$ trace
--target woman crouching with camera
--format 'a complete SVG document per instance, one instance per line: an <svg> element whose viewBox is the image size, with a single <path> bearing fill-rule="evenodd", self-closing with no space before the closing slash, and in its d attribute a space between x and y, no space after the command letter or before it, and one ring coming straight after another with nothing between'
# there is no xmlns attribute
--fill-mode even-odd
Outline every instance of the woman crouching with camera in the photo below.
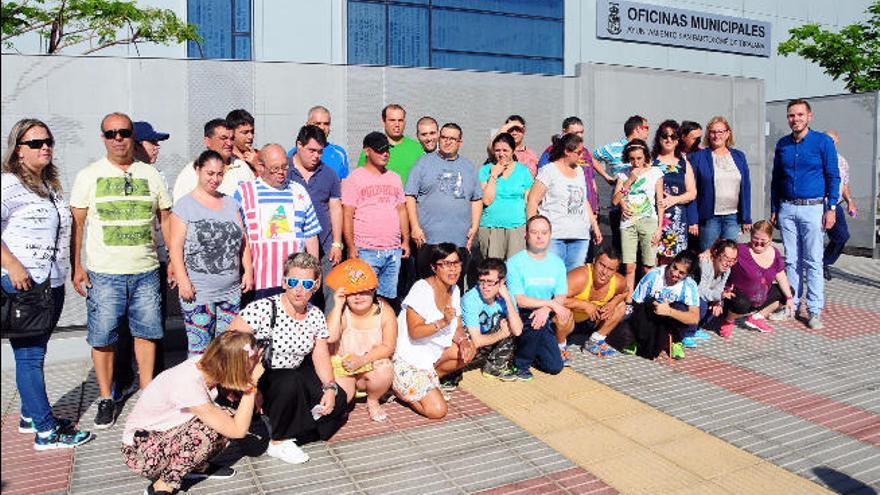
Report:
<svg viewBox="0 0 880 495"><path fill-rule="evenodd" d="M313 255L302 252L290 255L284 263L283 293L256 301L248 305L230 324L230 330L255 334L263 351L263 361L267 369L258 385L264 401L263 408L271 427L271 441L266 453L288 463L297 464L309 461L309 456L297 445L316 440L327 440L340 428L344 420L348 399L346 393L335 383L328 345L329 334L325 318L321 310L308 302L320 285L320 263Z"/></svg>

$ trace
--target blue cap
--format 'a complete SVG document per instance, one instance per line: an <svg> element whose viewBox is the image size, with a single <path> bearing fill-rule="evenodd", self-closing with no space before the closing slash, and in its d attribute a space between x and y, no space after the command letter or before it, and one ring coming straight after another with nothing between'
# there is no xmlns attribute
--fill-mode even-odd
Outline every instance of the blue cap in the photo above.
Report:
<svg viewBox="0 0 880 495"><path fill-rule="evenodd" d="M142 141L161 141L169 139L170 135L167 133L163 133L157 132L149 122L143 121L133 122L135 136L135 140L139 142Z"/></svg>

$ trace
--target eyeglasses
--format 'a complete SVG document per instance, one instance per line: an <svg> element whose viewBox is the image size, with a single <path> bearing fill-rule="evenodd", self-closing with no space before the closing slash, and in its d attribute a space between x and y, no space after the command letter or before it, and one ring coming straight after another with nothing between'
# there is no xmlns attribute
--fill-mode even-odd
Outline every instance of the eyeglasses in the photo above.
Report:
<svg viewBox="0 0 880 495"><path fill-rule="evenodd" d="M295 277L286 277L284 280L290 289L294 289L301 284L302 288L307 291L312 289L316 285L317 280L313 279L299 279Z"/></svg>
<svg viewBox="0 0 880 495"><path fill-rule="evenodd" d="M645 124L641 125L640 125L636 128L640 129L647 130L649 129L649 125Z"/></svg>
<svg viewBox="0 0 880 495"><path fill-rule="evenodd" d="M34 139L26 141L20 141L16 144L26 146L31 149L36 150L41 149L45 145L51 148L54 147L54 139L50 137L43 139Z"/></svg>
<svg viewBox="0 0 880 495"><path fill-rule="evenodd" d="M479 279L477 283L481 286L488 287L494 287L498 285L500 281L501 280L491 280Z"/></svg>
<svg viewBox="0 0 880 495"><path fill-rule="evenodd" d="M133 136L133 130L129 128L123 128L121 129L117 129L107 130L103 131L104 138L109 140L114 139L118 136L121 136L124 140Z"/></svg>
<svg viewBox="0 0 880 495"><path fill-rule="evenodd" d="M677 141L679 138L677 134L663 134L659 137L663 140L672 140Z"/></svg>
<svg viewBox="0 0 880 495"><path fill-rule="evenodd" d="M731 258L723 254L721 254L719 258L722 263L727 264L733 264L737 262L737 257Z"/></svg>
<svg viewBox="0 0 880 495"><path fill-rule="evenodd" d="M435 263L435 266L442 268L451 269L451 268L460 267L462 263L460 259L455 261L439 261Z"/></svg>
<svg viewBox="0 0 880 495"><path fill-rule="evenodd" d="M764 246L769 244L771 242L768 240L760 240L752 239L751 242L753 245L758 246Z"/></svg>
<svg viewBox="0 0 880 495"><path fill-rule="evenodd" d="M128 196L132 194L134 189L133 178L131 172L124 172L124 176L123 195Z"/></svg>
<svg viewBox="0 0 880 495"><path fill-rule="evenodd" d="M725 130L712 130L708 131L708 134L711 135L721 135L725 134L730 131L727 129L723 129Z"/></svg>
<svg viewBox="0 0 880 495"><path fill-rule="evenodd" d="M285 173L289 170L289 166L283 166L285 167L267 169L267 171L271 174Z"/></svg>
<svg viewBox="0 0 880 495"><path fill-rule="evenodd" d="M445 141L460 141L460 138L449 136L444 136L441 134L439 138L440 140Z"/></svg>

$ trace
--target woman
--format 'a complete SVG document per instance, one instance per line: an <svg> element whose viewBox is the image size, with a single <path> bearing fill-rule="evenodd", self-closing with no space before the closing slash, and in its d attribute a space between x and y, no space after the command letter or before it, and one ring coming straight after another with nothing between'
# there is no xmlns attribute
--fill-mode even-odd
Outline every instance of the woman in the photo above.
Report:
<svg viewBox="0 0 880 495"><path fill-rule="evenodd" d="M514 138L509 134L503 133L493 138L492 147L493 161L482 166L479 172L479 177L483 192L484 208L480 222L479 237L480 250L484 258L499 258L506 259L525 248L526 201L533 183L532 175L526 167L517 161L514 155Z"/></svg>
<svg viewBox="0 0 880 495"><path fill-rule="evenodd" d="M719 320L724 310L725 301L733 297L734 293L727 285L731 267L735 265L738 257L738 246L734 241L726 239L717 239L709 250L700 256L700 277L698 285L700 300L700 320L698 324L690 327L682 340L684 347L692 348L697 346L697 340L709 340L709 333L705 330L717 331Z"/></svg>
<svg viewBox="0 0 880 495"><path fill-rule="evenodd" d="M784 259L781 254L772 244L773 227L767 220L760 220L752 228L750 242L739 245L737 263L733 266L728 282L733 291L733 296L729 303L725 320L720 329L720 336L725 337L731 336L737 319L747 315L744 326L760 332L772 332L773 328L765 321L781 304L786 311L781 315L790 315L794 313L794 302L791 288L784 269Z"/></svg>
<svg viewBox="0 0 880 495"><path fill-rule="evenodd" d="M263 410L269 419L272 439L267 450L269 455L291 464L299 464L309 460L309 456L296 445L318 439L327 440L341 427L348 400L346 392L339 387L334 379L328 344L329 334L323 312L308 302L320 285L320 263L314 256L303 252L290 255L284 263L283 293L258 300L248 305L230 324L231 330L255 334L266 353L267 371L260 380L258 386L264 400Z"/></svg>
<svg viewBox="0 0 880 495"><path fill-rule="evenodd" d="M697 151L701 149L700 143L703 133L702 126L698 123L693 121L683 120L679 132L679 137L682 144L682 153L686 155Z"/></svg>
<svg viewBox="0 0 880 495"><path fill-rule="evenodd" d="M374 422L385 422L388 418L379 401L390 389L394 377L390 359L396 346L397 334L397 321L392 308L384 301L376 297L377 277L371 267L363 261L355 258L339 264L328 274L326 284L335 291L335 303L327 319L332 356L331 361L337 382L349 397L354 397L357 392L366 392L368 415Z"/></svg>
<svg viewBox="0 0 880 495"><path fill-rule="evenodd" d="M178 285L182 313L187 334L189 358L201 355L215 336L223 332L238 312L242 293L251 290L253 267L238 204L235 200L217 191L224 177L224 163L220 153L207 149L193 163L198 179L195 189L178 200L173 207L171 218L170 258Z"/></svg>
<svg viewBox="0 0 880 495"><path fill-rule="evenodd" d="M621 231L622 259L625 269L628 296L627 303L632 301L632 293L635 282L635 272L637 257L640 252L643 267L646 272L656 265L657 246L660 240L661 228L657 218L664 218L665 212L663 198L664 182L662 169L650 166L648 161L649 151L646 143L639 139L634 139L625 146L622 154L624 162L631 163L630 175L618 177L612 202L614 206L621 205L623 218L620 225Z"/></svg>
<svg viewBox="0 0 880 495"><path fill-rule="evenodd" d="M688 222L687 217L687 206L696 196L696 189L691 165L683 155L679 137L680 127L674 120L666 120L660 124L655 134L652 151L653 160L652 165L663 170L663 196L659 201L664 209L661 225L662 230L658 248L659 264L667 264L677 254L687 249Z"/></svg>
<svg viewBox="0 0 880 495"><path fill-rule="evenodd" d="M226 333L210 343L199 359L188 360L159 374L144 390L127 419L123 436L122 454L126 465L138 475L154 480L144 492L148 495L163 493L171 494L179 489L185 476L194 472L206 472L208 461L221 452L230 439L241 439L247 434L255 407L256 385L264 371L255 339L250 335L239 333ZM241 392L241 399L234 413L213 403L218 394L218 387L231 391ZM224 476L234 476L234 469Z"/></svg>
<svg viewBox="0 0 880 495"><path fill-rule="evenodd" d="M463 367L473 359L476 350L460 322L461 311L459 290L457 285L462 263L455 245L448 243L442 243L431 247L430 264L433 275L416 282L402 303L402 309L398 319L398 339L393 361L394 372L393 389L397 396L411 406L417 413L430 419L442 419L447 413L446 400L440 390L439 378Z"/></svg>
<svg viewBox="0 0 880 495"><path fill-rule="evenodd" d="M715 116L707 123L704 141L708 147L688 155L688 159L692 165L697 192L696 199L689 207L690 234L700 236L700 251L705 251L718 238L736 240L740 232L745 233L751 229L750 204L750 183L748 166L744 152L730 147L735 144L733 133L725 117Z"/></svg>
<svg viewBox="0 0 880 495"><path fill-rule="evenodd" d="M36 335L10 336L9 341L14 353L16 374L16 385L21 398L21 413L18 426L21 433L36 433L34 446L36 450L76 447L90 440L93 436L88 432L75 429L70 421L55 418L47 396L43 365L49 338L57 323L63 308L65 278L68 267L71 213L62 195L58 169L53 162L54 137L46 124L36 119L22 119L14 125L9 135L7 148L2 163L2 239L0 257L2 268L2 290L8 294L20 292L45 290L45 284L49 284L53 306L50 325L46 332Z"/></svg>
<svg viewBox="0 0 880 495"><path fill-rule="evenodd" d="M539 213L551 220L553 238L549 249L563 260L567 271L583 265L586 259L590 241L590 230L592 226L594 244L600 245L602 241L602 235L590 204L587 199L587 184L584 177L584 168L578 165L584 148L581 138L575 134L566 134L560 138L551 151L550 162L539 171L537 178L528 196L527 218Z"/></svg>

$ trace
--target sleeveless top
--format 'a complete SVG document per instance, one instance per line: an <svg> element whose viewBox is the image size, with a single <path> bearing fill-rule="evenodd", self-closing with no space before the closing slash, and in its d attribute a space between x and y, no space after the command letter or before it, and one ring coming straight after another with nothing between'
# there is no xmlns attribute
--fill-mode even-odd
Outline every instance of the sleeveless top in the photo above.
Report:
<svg viewBox="0 0 880 495"><path fill-rule="evenodd" d="M375 325L367 329L359 329L354 327L352 323L350 310L346 307L343 313L343 327L338 348L335 355L343 358L348 355L355 356L361 356L365 355L374 347L382 343L382 330L381 326L384 304L380 303L378 312L374 317ZM390 364L390 360L386 359L381 359L371 363L375 366L386 364Z"/></svg>
<svg viewBox="0 0 880 495"><path fill-rule="evenodd" d="M573 297L576 299L589 302L600 308L609 302L615 296L617 285L617 279L613 275L609 281L607 294L597 299L590 299L593 279L592 272L592 264L585 265L587 272L587 283L585 289ZM574 316L575 322L582 322L588 319L585 313L574 310Z"/></svg>

